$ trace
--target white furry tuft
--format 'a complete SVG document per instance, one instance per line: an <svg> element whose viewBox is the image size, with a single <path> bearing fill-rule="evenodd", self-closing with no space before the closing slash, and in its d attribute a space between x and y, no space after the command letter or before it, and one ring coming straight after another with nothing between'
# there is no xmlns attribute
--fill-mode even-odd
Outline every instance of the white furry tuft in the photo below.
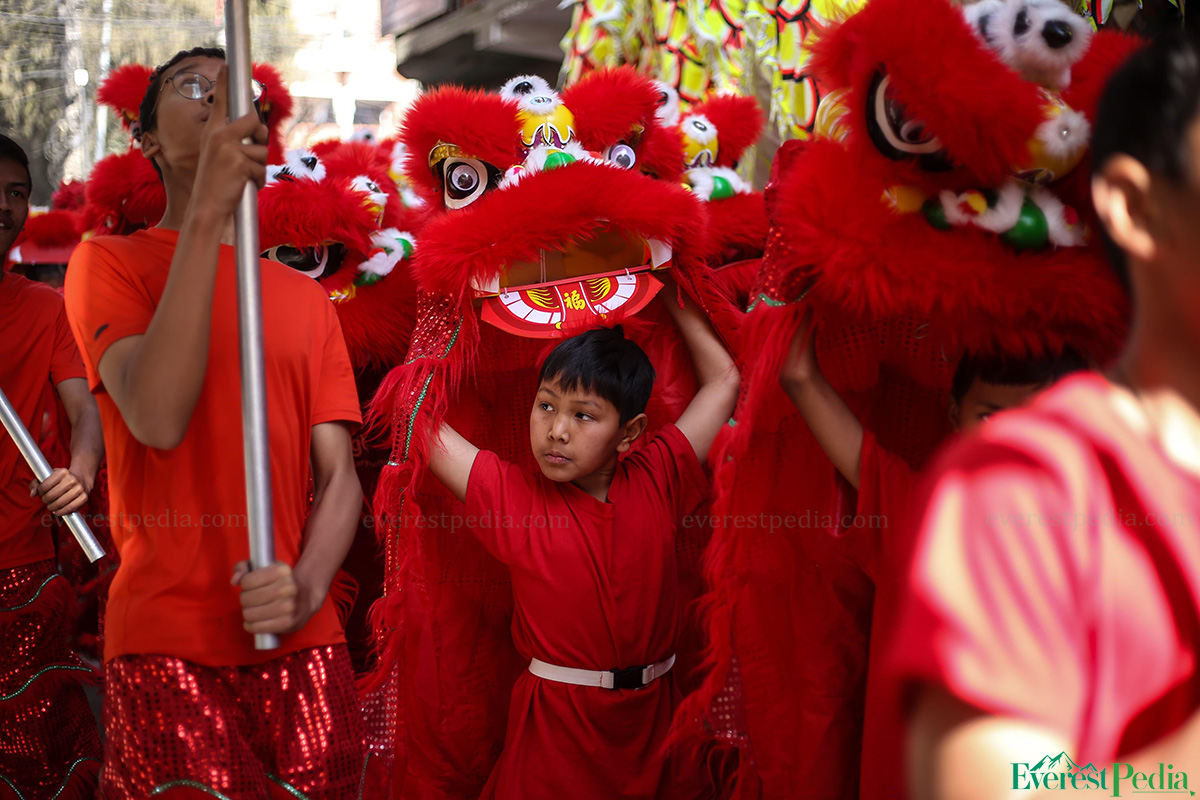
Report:
<svg viewBox="0 0 1200 800"><path fill-rule="evenodd" d="M521 75L513 78L506 82L500 92L501 96L516 101L521 109L528 113L536 115L549 115L562 103L560 97L543 78L535 75ZM520 93L516 92L516 87L526 82L532 87L531 91Z"/></svg>
<svg viewBox="0 0 1200 800"><path fill-rule="evenodd" d="M406 257L406 250L403 244L407 243L410 250L415 248L416 240L411 233L393 228L389 228L372 234L371 239L372 243L378 250L358 266L358 272L382 276L390 274L398 263Z"/></svg>
<svg viewBox="0 0 1200 800"><path fill-rule="evenodd" d="M716 127L708 118L701 114L692 114L683 118L680 128L684 135L702 144L708 144L716 138L718 133Z"/></svg>
<svg viewBox="0 0 1200 800"><path fill-rule="evenodd" d="M1053 158L1067 160L1072 159L1088 147L1091 133L1090 124L1085 115L1073 109L1066 109L1058 117L1046 120L1036 131L1036 137L1043 146L1047 154Z"/></svg>
<svg viewBox="0 0 1200 800"><path fill-rule="evenodd" d="M665 97L656 111L656 117L665 127L675 127L679 124L681 112L678 92L672 85L660 80L654 80L655 85Z"/></svg>
<svg viewBox="0 0 1200 800"><path fill-rule="evenodd" d="M707 202L712 201L715 187L715 178L720 177L727 181L736 194L749 194L753 189L733 169L721 167L689 169L684 176L684 181L688 188L698 197Z"/></svg>
<svg viewBox="0 0 1200 800"><path fill-rule="evenodd" d="M1070 83L1072 67L1083 57L1091 41L1092 30L1084 20L1059 0L1005 0L1002 7L992 17L988 26L988 40L1004 61L1019 72L1022 76L1047 88L1064 90ZM1060 47L1052 47L1047 39L1048 25L1064 25L1070 30L1070 43ZM1018 21L1024 22L1022 31L1017 33Z"/></svg>

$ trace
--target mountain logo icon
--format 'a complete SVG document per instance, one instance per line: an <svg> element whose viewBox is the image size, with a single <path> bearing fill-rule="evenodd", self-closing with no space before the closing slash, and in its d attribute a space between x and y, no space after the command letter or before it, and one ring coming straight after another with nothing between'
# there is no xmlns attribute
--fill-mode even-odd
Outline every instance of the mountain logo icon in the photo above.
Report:
<svg viewBox="0 0 1200 800"><path fill-rule="evenodd" d="M1053 771L1074 772L1080 772L1081 768L1064 752L1061 752L1057 755L1053 756L1047 755L1030 768L1031 772ZM1096 770L1094 766L1089 764L1092 770Z"/></svg>

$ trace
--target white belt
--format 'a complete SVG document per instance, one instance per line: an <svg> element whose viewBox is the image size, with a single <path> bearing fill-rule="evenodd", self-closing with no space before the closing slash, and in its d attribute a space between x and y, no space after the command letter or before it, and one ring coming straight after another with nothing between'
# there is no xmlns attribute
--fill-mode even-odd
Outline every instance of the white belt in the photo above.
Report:
<svg viewBox="0 0 1200 800"><path fill-rule="evenodd" d="M536 676L547 680L574 685L599 687L607 689L638 689L643 688L669 672L675 663L676 657L673 653L669 658L654 664L623 669L605 671L570 668L552 665L537 659L532 659L527 669Z"/></svg>

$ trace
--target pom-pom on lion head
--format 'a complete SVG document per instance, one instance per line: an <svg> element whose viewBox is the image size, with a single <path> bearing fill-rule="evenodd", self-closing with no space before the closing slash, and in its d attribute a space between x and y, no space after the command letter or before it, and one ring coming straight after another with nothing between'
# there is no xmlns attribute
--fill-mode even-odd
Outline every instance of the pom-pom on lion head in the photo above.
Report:
<svg viewBox="0 0 1200 800"><path fill-rule="evenodd" d="M1011 67L1027 79L1050 89L1062 91L1070 84L1072 67L1082 59L1090 44L1093 32L1088 23L1060 0L982 0L963 9L963 13L981 38Z"/></svg>

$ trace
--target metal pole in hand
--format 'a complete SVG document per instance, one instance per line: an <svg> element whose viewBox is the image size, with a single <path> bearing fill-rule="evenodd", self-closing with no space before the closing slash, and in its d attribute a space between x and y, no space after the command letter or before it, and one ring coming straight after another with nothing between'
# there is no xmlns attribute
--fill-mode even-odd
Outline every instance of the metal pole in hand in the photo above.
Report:
<svg viewBox="0 0 1200 800"><path fill-rule="evenodd" d="M251 182L246 186L235 216L235 232L244 447L251 568L262 568L274 562L274 541L266 391L265 382L257 202L257 187ZM247 0L226 0L224 7L229 86L228 99L230 118L236 119L254 111L251 82L249 11ZM255 647L260 650L275 649L280 645L274 634L255 634Z"/></svg>
<svg viewBox="0 0 1200 800"><path fill-rule="evenodd" d="M42 482L51 474L52 469L4 392L0 389L0 420L38 481ZM105 551L96 538L81 515L76 511L62 518L72 533L90 562L94 562L105 555Z"/></svg>

